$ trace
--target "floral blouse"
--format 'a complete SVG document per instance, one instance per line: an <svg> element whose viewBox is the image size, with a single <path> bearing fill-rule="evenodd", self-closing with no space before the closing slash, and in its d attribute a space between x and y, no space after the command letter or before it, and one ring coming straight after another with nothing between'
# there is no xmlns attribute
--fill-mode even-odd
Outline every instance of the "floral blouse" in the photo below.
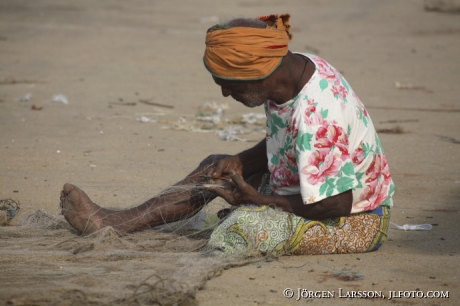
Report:
<svg viewBox="0 0 460 306"><path fill-rule="evenodd" d="M395 187L391 178L388 164L381 144L370 117L361 101L342 75L326 61L314 55L308 54L300 54L309 58L316 66L316 70L309 81L295 98L281 105L277 105L272 101L266 101L265 108L267 119L267 153L271 187L274 193L281 195L301 194L304 204L310 204L352 189L353 201L352 213L372 210L379 206L392 207L392 197Z"/></svg>

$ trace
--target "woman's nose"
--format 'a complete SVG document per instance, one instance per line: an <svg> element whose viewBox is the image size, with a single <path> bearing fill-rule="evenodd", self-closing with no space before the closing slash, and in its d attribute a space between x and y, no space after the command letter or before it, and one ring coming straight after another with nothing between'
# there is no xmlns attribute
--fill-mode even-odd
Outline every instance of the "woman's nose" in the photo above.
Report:
<svg viewBox="0 0 460 306"><path fill-rule="evenodd" d="M227 97L231 95L232 94L231 90L223 86L221 87L222 95L225 97Z"/></svg>

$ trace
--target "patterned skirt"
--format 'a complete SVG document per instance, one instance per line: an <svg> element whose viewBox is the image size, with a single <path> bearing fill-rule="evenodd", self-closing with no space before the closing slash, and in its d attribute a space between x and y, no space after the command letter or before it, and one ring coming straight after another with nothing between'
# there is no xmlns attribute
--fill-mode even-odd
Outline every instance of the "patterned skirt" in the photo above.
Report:
<svg viewBox="0 0 460 306"><path fill-rule="evenodd" d="M277 256L286 254L301 255L336 254L370 252L378 249L387 238L390 216L390 209L382 206L370 211L354 214L350 216L318 221L306 219L296 215L266 206L242 206L235 210L213 231L208 246L218 253L251 256L272 254Z"/></svg>

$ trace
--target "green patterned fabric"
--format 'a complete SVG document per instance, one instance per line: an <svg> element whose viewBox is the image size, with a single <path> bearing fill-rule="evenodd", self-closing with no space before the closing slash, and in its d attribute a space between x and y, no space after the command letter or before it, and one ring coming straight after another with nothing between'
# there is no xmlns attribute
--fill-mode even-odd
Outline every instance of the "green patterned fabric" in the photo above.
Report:
<svg viewBox="0 0 460 306"><path fill-rule="evenodd" d="M305 219L296 215L265 206L242 206L234 211L213 231L208 245L218 254L251 256L264 255L282 255L286 254L305 255L359 253L377 250L386 241L390 215L390 210L386 207L379 207L375 210L344 217L319 221Z"/></svg>
<svg viewBox="0 0 460 306"><path fill-rule="evenodd" d="M286 244L292 235L292 233L303 218L278 210L272 209L267 206L258 207L254 206L240 207L231 213L227 219L214 230L208 244L213 248L223 253L235 255L246 255L251 256L261 254L277 254L286 253Z"/></svg>

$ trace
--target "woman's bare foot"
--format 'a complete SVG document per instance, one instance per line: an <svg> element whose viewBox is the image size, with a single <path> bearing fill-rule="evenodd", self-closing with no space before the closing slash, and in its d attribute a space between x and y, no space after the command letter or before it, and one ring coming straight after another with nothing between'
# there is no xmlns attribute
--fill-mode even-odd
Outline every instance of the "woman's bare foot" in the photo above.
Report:
<svg viewBox="0 0 460 306"><path fill-rule="evenodd" d="M60 202L61 212L70 225L71 225L82 234L90 234L106 226L103 224L103 220L106 215L105 210L92 202L85 192L73 185L68 183L63 186L60 197Z"/></svg>
<svg viewBox="0 0 460 306"><path fill-rule="evenodd" d="M190 203L190 195L187 193L180 193L178 197L175 193L168 194L162 197L155 197L144 203L138 206L122 210L112 210L103 208L92 202L86 193L74 185L66 183L63 187L60 198L60 203L61 211L68 223L78 231L84 235L93 233L105 227L110 226L121 233L128 233L152 227L193 215L197 210L196 206Z"/></svg>
<svg viewBox="0 0 460 306"><path fill-rule="evenodd" d="M217 196L212 191L204 192L202 188L195 189L191 189L185 192L180 190L176 191L165 190L165 192L152 198L140 205L122 210L110 210L101 207L92 202L85 192L73 185L68 183L63 186L60 197L60 205L62 213L69 224L83 234L91 234L107 226L111 226L120 233L129 233L140 230L191 217L195 214L207 203L213 200ZM182 184L202 184L209 181L204 177L208 168L220 159L226 156L222 155L211 155L202 162L199 167L192 172L183 180L176 185L180 186Z"/></svg>

